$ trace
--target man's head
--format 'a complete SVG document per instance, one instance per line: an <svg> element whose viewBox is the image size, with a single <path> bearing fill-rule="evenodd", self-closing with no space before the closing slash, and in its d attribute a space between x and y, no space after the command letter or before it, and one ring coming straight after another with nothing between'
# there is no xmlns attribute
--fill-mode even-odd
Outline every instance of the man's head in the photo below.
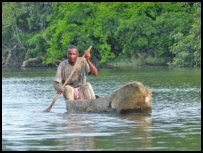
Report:
<svg viewBox="0 0 203 153"><path fill-rule="evenodd" d="M70 45L67 49L67 58L69 59L69 63L72 65L74 65L76 62L78 55L79 55L78 50L76 46L71 45L71 47Z"/></svg>

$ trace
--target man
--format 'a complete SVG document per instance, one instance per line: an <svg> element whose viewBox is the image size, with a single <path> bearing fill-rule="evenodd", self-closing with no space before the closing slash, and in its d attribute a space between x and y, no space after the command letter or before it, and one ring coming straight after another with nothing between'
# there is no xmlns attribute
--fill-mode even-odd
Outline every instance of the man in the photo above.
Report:
<svg viewBox="0 0 203 153"><path fill-rule="evenodd" d="M58 86L61 81L64 85L64 83L69 76L77 62L79 61L81 57L78 57L79 54L76 46L71 46L67 49L67 53L66 55L68 59L61 62L58 67L54 81L54 87L57 91L58 94L63 92L64 98L66 100L86 99L96 99L95 94L91 85L91 84L86 82L86 74L92 74L97 77L98 73L97 68L91 63L90 59L91 55L89 52L85 51L85 58L80 64L74 73L72 77L68 83L64 88L63 90Z"/></svg>

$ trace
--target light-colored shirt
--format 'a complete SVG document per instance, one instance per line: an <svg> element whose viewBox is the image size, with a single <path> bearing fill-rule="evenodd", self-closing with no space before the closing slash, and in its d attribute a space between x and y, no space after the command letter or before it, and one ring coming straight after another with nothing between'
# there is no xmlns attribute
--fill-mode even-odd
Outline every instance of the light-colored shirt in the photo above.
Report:
<svg viewBox="0 0 203 153"><path fill-rule="evenodd" d="M79 87L83 84L86 83L86 73L87 75L90 71L90 68L88 63L87 63L85 59L80 63L80 64L72 76L67 85L69 85L75 88ZM82 57L78 57L76 61L76 63L73 67L71 64L70 65L68 59L65 60L60 63L57 69L56 75L54 81L58 82L62 82L64 84L67 79L71 73L73 69L77 64L81 58Z"/></svg>

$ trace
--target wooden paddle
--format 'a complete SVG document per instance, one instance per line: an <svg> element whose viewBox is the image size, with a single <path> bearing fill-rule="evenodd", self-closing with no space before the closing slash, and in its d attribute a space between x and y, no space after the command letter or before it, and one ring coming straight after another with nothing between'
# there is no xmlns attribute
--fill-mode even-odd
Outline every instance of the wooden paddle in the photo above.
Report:
<svg viewBox="0 0 203 153"><path fill-rule="evenodd" d="M61 89L63 89L69 81L71 78L73 74L76 70L80 64L83 59L85 58L85 54L84 54L77 64L76 64L71 73L63 85ZM50 112L51 109L57 99L60 94L60 93L56 95L51 104L48 108L43 111L44 112ZM87 51L90 52L90 51L92 47L93 46L90 46Z"/></svg>

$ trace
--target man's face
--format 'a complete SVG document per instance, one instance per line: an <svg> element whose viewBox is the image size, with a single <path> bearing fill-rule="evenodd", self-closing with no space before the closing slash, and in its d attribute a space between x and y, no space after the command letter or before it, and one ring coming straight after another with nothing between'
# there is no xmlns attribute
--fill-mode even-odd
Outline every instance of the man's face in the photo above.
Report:
<svg viewBox="0 0 203 153"><path fill-rule="evenodd" d="M76 60L78 56L78 50L75 48L71 48L73 49L69 49L67 52L67 58L68 58L70 63L73 64L75 64Z"/></svg>

